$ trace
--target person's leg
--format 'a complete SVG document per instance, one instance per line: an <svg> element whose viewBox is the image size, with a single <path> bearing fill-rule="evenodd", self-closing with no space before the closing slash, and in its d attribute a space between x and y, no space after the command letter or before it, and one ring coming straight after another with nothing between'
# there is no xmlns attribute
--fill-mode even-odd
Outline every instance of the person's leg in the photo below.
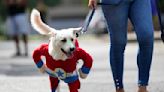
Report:
<svg viewBox="0 0 164 92"><path fill-rule="evenodd" d="M20 56L21 55L20 50L19 41L19 37L16 33L13 37L13 39L16 45L15 44L16 48L16 54L13 56Z"/></svg>
<svg viewBox="0 0 164 92"><path fill-rule="evenodd" d="M18 24L16 18L16 17L15 15L12 19L12 23L14 27L13 30L14 31L13 35L13 39L16 45L16 52L15 56L20 56L21 55L20 50L19 42L20 44L19 39L19 30L18 32L19 28L18 30Z"/></svg>
<svg viewBox="0 0 164 92"><path fill-rule="evenodd" d="M16 54L15 52L14 57L16 56L20 56L21 55L20 52L19 42L19 38L17 30L17 25L15 20L15 16L11 16L7 18L7 22L6 25L7 23L7 28L8 32L7 32L11 37L14 41L16 50Z"/></svg>
<svg viewBox="0 0 164 92"><path fill-rule="evenodd" d="M18 25L19 31L20 33L18 34L22 34L22 36L24 44L25 51L24 55L27 56L28 56L28 39L29 25L27 19L27 17L25 13L23 13L18 15L17 14L16 20L18 21L16 21Z"/></svg>
<svg viewBox="0 0 164 92"><path fill-rule="evenodd" d="M112 5L103 5L102 8L104 15L105 18L107 23L109 35L110 35L111 46L110 47L110 62L112 73L113 73L113 77L116 89L116 92L124 92L123 85L123 70L124 56L124 52L127 41L127 26L128 16L129 2L122 2L122 3L116 6Z"/></svg>
<svg viewBox="0 0 164 92"><path fill-rule="evenodd" d="M150 68L152 60L153 46L153 27L152 16L151 9L150 0L134 0L134 1L131 5L130 14L130 18L134 26L135 31L137 35L137 39L139 43L139 50L137 58L137 63L139 72L138 76L139 78L138 80L139 88L138 92L147 92L146 87L148 85L149 77Z"/></svg>
<svg viewBox="0 0 164 92"><path fill-rule="evenodd" d="M21 35L23 36L23 40L25 47L24 45L25 49L25 56L28 56L28 35L26 34Z"/></svg>

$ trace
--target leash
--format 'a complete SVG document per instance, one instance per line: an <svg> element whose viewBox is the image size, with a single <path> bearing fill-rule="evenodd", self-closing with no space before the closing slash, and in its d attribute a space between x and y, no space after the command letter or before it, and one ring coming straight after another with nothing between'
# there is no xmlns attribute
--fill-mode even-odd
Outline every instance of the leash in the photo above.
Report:
<svg viewBox="0 0 164 92"><path fill-rule="evenodd" d="M85 20L81 30L80 33L77 34L84 34L86 32L91 21L95 12L95 9L91 9L93 10L90 10Z"/></svg>
<svg viewBox="0 0 164 92"><path fill-rule="evenodd" d="M161 38L164 43L164 28L162 24L161 14L160 10L161 12L159 2L158 0L154 0L156 1L156 6L158 7L156 7L158 15L159 25L160 23L161 34Z"/></svg>
<svg viewBox="0 0 164 92"><path fill-rule="evenodd" d="M78 33L77 34L77 38L79 34L85 34L83 33L87 32L88 27L92 19L96 9L94 8L95 9L91 9L88 14L86 18L85 19L84 23L80 32ZM97 5L112 5L114 4L110 4L102 3L98 2ZM117 5L117 4L116 3L116 5Z"/></svg>

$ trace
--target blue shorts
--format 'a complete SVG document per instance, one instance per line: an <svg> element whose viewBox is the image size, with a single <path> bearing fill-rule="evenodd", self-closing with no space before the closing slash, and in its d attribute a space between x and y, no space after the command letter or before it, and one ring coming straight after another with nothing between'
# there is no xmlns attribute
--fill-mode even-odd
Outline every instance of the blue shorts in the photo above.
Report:
<svg viewBox="0 0 164 92"><path fill-rule="evenodd" d="M10 16L8 17L6 22L7 28L7 34L10 35L15 35L24 34L28 34L30 30L29 22L28 21L28 17L26 13L20 13L22 14L18 14L14 16Z"/></svg>

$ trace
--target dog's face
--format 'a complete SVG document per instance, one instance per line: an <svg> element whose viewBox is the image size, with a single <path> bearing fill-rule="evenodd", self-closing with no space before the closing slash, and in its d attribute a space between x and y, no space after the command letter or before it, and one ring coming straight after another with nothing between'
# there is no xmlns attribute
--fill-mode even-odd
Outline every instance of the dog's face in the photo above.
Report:
<svg viewBox="0 0 164 92"><path fill-rule="evenodd" d="M76 37L76 33L80 31L81 30L81 26L80 28L71 28L59 30L54 29L43 23L40 17L40 15L38 11L34 9L31 14L31 23L34 29L40 33L41 34L45 35L49 35L50 37L50 41L48 51L51 56L55 59L59 59L64 60L70 57L73 53L76 48L75 43Z"/></svg>
<svg viewBox="0 0 164 92"><path fill-rule="evenodd" d="M75 46L76 34L74 33L75 29L73 28L69 28L71 29L65 29L58 31L56 34L54 33L53 32L50 38L50 44L51 42L53 46L51 46L55 49L57 49L61 50L61 52L65 54L67 57L71 56L74 51L76 48Z"/></svg>

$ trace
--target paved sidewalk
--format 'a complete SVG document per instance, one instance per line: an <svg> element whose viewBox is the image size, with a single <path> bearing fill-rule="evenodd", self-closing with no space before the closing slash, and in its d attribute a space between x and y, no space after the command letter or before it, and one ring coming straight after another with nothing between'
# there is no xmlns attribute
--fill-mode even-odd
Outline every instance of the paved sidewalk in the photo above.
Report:
<svg viewBox="0 0 164 92"><path fill-rule="evenodd" d="M29 48L30 46L30 53L29 57L11 58L11 56L14 52L14 49L13 42L9 41L9 42L0 41L0 52L1 50L0 57L0 92L50 92L48 76L46 74L42 74L38 72L36 67L32 60L31 56L33 49L37 47L40 44L44 42L49 42L47 41L44 40L40 41L30 41ZM108 60L108 53L109 47L108 49L109 44L107 38L99 39L101 38L89 37L81 37L80 36L79 41L81 47L86 50L93 56L94 62L92 70L90 74L86 80L81 80L81 87L80 92L114 92L114 87L111 73ZM150 92L164 92L164 71L163 73L164 67L163 68L164 62L163 63L164 52L164 44L160 41L156 41L155 44L154 50L154 54L151 72L150 83L150 84L149 88ZM126 48L125 55L125 67L124 78L125 88L126 92L137 92L137 74L136 57L138 45L134 42L135 43L128 43ZM61 83L61 87L60 91L63 92L68 92L68 88L66 84L62 82Z"/></svg>

